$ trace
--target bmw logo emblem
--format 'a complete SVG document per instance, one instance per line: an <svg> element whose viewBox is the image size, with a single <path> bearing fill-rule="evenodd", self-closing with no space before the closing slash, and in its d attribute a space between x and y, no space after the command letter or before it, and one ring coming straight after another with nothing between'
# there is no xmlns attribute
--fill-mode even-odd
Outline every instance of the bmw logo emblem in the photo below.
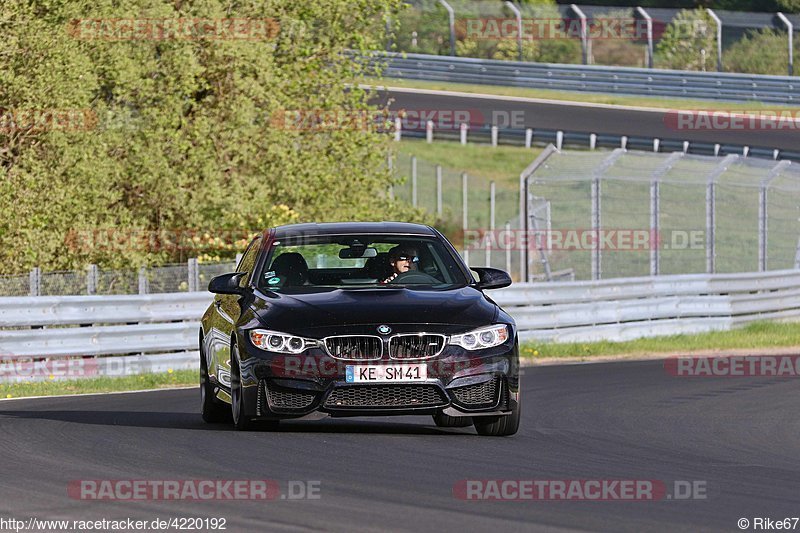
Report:
<svg viewBox="0 0 800 533"><path fill-rule="evenodd" d="M381 325L376 329L379 333L384 335L388 334L392 331L390 327L386 325Z"/></svg>

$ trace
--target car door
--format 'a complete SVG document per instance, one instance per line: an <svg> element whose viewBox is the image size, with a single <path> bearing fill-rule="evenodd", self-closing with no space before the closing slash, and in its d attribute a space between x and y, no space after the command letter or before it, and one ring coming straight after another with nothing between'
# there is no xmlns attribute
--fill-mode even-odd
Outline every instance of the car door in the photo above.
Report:
<svg viewBox="0 0 800 533"><path fill-rule="evenodd" d="M210 322L212 327L206 334L205 345L209 374L215 376L218 382L226 387L230 387L230 341L232 333L241 313L239 302L240 295L218 295L214 297L212 318ZM240 286L245 287L250 282L263 238L259 236L252 241L243 255L235 271L247 273L240 281Z"/></svg>

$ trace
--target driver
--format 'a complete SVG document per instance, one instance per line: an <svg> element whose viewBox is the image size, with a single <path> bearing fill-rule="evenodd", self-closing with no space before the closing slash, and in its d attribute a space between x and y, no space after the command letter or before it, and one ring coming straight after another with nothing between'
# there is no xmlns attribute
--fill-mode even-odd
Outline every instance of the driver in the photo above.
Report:
<svg viewBox="0 0 800 533"><path fill-rule="evenodd" d="M389 262L392 268L393 272L390 276L381 282L383 284L390 283L401 274L416 270L419 262L419 258L416 249L408 246L398 245L391 249L388 254Z"/></svg>

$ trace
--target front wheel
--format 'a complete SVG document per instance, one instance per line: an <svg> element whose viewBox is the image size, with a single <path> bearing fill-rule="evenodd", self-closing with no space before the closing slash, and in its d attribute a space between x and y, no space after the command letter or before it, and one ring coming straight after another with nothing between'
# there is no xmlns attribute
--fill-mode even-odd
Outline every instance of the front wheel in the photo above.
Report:
<svg viewBox="0 0 800 533"><path fill-rule="evenodd" d="M241 377L238 358L238 350L234 345L231 349L231 413L235 430L247 431L253 428L253 422L251 418L246 415L244 395L242 389Z"/></svg>
<svg viewBox="0 0 800 533"><path fill-rule="evenodd" d="M436 414L432 415L433 420L437 427L467 427L473 424L473 421L471 417L456 417L448 415L439 410Z"/></svg>
<svg viewBox="0 0 800 533"><path fill-rule="evenodd" d="M507 436L514 435L518 430L520 422L520 402L519 397L512 408L512 413L508 415L485 417L473 417L474 425L478 434L484 436Z"/></svg>
<svg viewBox="0 0 800 533"><path fill-rule="evenodd" d="M214 387L210 381L207 362L204 352L202 340L199 347L200 359L200 382L201 404L201 411L202 419L207 423L222 423L231 421L231 410L222 402L215 397Z"/></svg>

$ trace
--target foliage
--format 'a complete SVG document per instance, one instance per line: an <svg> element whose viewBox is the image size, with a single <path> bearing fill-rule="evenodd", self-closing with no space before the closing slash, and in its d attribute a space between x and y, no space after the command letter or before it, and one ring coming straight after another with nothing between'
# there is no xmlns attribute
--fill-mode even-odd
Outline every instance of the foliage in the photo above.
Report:
<svg viewBox="0 0 800 533"><path fill-rule="evenodd" d="M389 139L370 128L313 125L282 120L286 110L301 110L304 116L331 111L346 116L368 113L366 91L345 89L347 81L366 74L365 67L344 57L346 48L365 52L379 47L386 15L399 8L399 0L318 0L303 3L284 0L184 2L177 0L30 0L0 4L0 108L0 208L0 255L5 273L37 266L50 270L81 267L89 262L114 267L157 263L174 259L173 251L161 249L70 247L66 241L76 231L111 228L118 232L199 230L213 233L237 229L258 230L273 224L307 220L420 219L420 213L390 200L385 193L391 180L385 162ZM73 19L263 19L266 15L281 26L274 38L109 39L77 31ZM9 117L19 118L24 110L76 110L82 121L71 120L66 127L31 127L29 123L10 124Z"/></svg>
<svg viewBox="0 0 800 533"><path fill-rule="evenodd" d="M760 74L786 75L788 62L788 45L786 31L782 32L770 29L749 32L741 40L733 44L724 54L724 67L727 71ZM800 52L800 48L796 42L794 48L795 57Z"/></svg>
<svg viewBox="0 0 800 533"><path fill-rule="evenodd" d="M661 40L657 46L655 64L659 68L663 68L698 71L715 70L716 66L716 25L706 9L699 8L692 10L681 10L666 28Z"/></svg>

